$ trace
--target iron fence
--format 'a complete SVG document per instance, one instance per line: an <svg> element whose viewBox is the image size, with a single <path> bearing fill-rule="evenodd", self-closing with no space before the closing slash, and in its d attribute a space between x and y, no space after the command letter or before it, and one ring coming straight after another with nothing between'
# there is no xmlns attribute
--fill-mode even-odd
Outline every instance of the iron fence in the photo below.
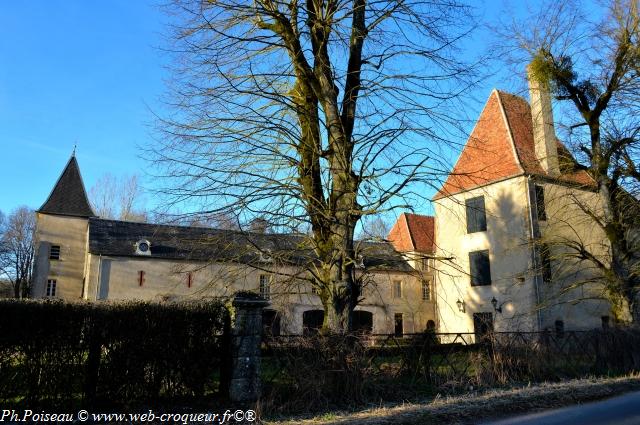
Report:
<svg viewBox="0 0 640 425"><path fill-rule="evenodd" d="M262 345L263 361L263 384L271 398L277 399L275 393L284 388L290 396L293 388L339 404L350 391L356 401L390 395L409 400L412 396L457 391L523 382L551 381L585 376L619 374L640 370L640 332L636 330L615 329L610 331L520 332L493 332L482 336L472 333L428 333L397 335L364 334L335 337L282 336L265 338ZM348 389L342 390L335 384L340 380L350 383ZM331 394L341 394L337 401Z"/></svg>

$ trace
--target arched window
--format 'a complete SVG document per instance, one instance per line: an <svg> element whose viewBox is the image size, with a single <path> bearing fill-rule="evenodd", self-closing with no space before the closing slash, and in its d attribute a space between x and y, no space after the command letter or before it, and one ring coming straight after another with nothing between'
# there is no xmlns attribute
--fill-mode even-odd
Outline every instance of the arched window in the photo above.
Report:
<svg viewBox="0 0 640 425"><path fill-rule="evenodd" d="M353 331L357 332L372 333L373 327L373 314L370 312L362 310L353 311L352 321L352 327Z"/></svg>
<svg viewBox="0 0 640 425"><path fill-rule="evenodd" d="M317 334L319 330L322 326L324 318L324 310L309 310L304 312L303 313L303 335L307 336Z"/></svg>

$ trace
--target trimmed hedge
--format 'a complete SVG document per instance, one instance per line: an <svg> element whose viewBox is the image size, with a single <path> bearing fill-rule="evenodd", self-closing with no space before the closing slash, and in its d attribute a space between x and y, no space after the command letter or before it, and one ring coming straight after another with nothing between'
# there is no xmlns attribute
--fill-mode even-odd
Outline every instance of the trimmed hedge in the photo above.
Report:
<svg viewBox="0 0 640 425"><path fill-rule="evenodd" d="M220 302L172 304L142 302L112 303L73 303L58 301L24 301L2 300L0 304L0 404L12 406L44 407L49 406L133 406L151 402L201 399L224 391L227 367L229 313L225 305Z"/></svg>

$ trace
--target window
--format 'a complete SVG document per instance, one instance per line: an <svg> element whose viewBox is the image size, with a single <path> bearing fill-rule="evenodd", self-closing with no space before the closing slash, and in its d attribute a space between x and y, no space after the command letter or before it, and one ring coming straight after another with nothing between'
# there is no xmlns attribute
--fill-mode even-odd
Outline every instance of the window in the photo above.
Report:
<svg viewBox="0 0 640 425"><path fill-rule="evenodd" d="M425 301L430 301L431 299L431 282L427 280L426 280L422 282L422 299Z"/></svg>
<svg viewBox="0 0 640 425"><path fill-rule="evenodd" d="M564 335L564 322L561 320L556 320L555 323L555 331L556 335L558 338L562 338Z"/></svg>
<svg viewBox="0 0 640 425"><path fill-rule="evenodd" d="M467 222L467 233L472 233L486 231L486 219L484 197L480 196L481 197L470 198L465 201Z"/></svg>
<svg viewBox="0 0 640 425"><path fill-rule="evenodd" d="M491 285L491 278L489 254L488 250L469 252L470 272L470 280L472 286L476 286Z"/></svg>
<svg viewBox="0 0 640 425"><path fill-rule="evenodd" d="M303 313L303 335L306 336L316 335L322 327L324 319L324 310L309 310L304 312Z"/></svg>
<svg viewBox="0 0 640 425"><path fill-rule="evenodd" d="M395 313L394 318L394 330L395 336L401 336L404 334L403 327L403 314L401 313Z"/></svg>
<svg viewBox="0 0 640 425"><path fill-rule="evenodd" d="M538 220L546 221L547 219L545 205L544 191L544 187L540 185L535 185L536 204L536 208Z"/></svg>
<svg viewBox="0 0 640 425"><path fill-rule="evenodd" d="M311 293L317 295L319 295L319 289L314 285L312 285L311 288Z"/></svg>
<svg viewBox="0 0 640 425"><path fill-rule="evenodd" d="M265 300L269 300L270 298L270 276L265 274L261 274L259 278L259 289L261 297L265 299Z"/></svg>
<svg viewBox="0 0 640 425"><path fill-rule="evenodd" d="M603 316L601 317L602 329L605 330L609 329L610 325L610 317L608 316Z"/></svg>
<svg viewBox="0 0 640 425"><path fill-rule="evenodd" d="M367 311L361 310L353 310L352 325L352 329L354 332L365 333L372 333L373 327L373 313Z"/></svg>
<svg viewBox="0 0 640 425"><path fill-rule="evenodd" d="M421 263L422 271L426 272L430 271L433 267L432 259L427 258L423 258L421 261Z"/></svg>
<svg viewBox="0 0 640 425"><path fill-rule="evenodd" d="M552 278L551 257L549 246L546 244L541 244L539 251L540 253L541 268L542 268L541 272L543 277L543 282L547 283L551 282Z"/></svg>
<svg viewBox="0 0 640 425"><path fill-rule="evenodd" d="M193 272L188 272L187 277L187 287L190 288L192 287L193 283Z"/></svg>
<svg viewBox="0 0 640 425"><path fill-rule="evenodd" d="M56 295L56 291L57 281L54 279L50 279L47 281L46 292L46 296L49 297L55 297Z"/></svg>
<svg viewBox="0 0 640 425"><path fill-rule="evenodd" d="M138 274L138 284L141 288L144 284L145 280L145 272L143 271L139 271Z"/></svg>
<svg viewBox="0 0 640 425"><path fill-rule="evenodd" d="M60 250L61 250L59 245L51 245L50 248L49 259L55 260L59 260L60 258Z"/></svg>
<svg viewBox="0 0 640 425"><path fill-rule="evenodd" d="M393 297L396 298L402 298L402 281L397 280L399 281L393 281Z"/></svg>

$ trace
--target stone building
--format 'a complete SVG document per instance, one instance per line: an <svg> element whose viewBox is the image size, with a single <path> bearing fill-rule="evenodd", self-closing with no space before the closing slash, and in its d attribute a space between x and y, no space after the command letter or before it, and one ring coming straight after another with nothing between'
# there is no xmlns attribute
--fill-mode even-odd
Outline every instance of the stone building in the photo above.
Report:
<svg viewBox="0 0 640 425"><path fill-rule="evenodd" d="M264 316L274 333L296 334L322 325L323 313L320 301L307 280L303 265L313 260L313 251L306 248L304 235L233 231L199 227L173 226L102 219L95 216L88 200L76 158L72 156L46 201L37 212L36 249L33 296L92 301L148 300L167 301L208 297L228 297L241 289L259 292L272 303ZM363 300L358 307L354 318L356 327L378 333L415 333L435 326L435 309L431 283L423 279L423 270L408 261L388 243L357 242L359 277L366 283Z"/></svg>
<svg viewBox="0 0 640 425"><path fill-rule="evenodd" d="M551 329L561 334L564 330L583 330L608 326L610 312L597 271L570 255L567 243L578 241L603 261L607 261L608 249L605 236L581 206L597 209L599 202L594 181L586 171L580 168L565 146L556 138L549 93L533 84L530 88L531 105L523 98L496 90L492 92L455 166L440 190L434 197L438 259L437 286L439 330L443 332L474 332L480 334L490 329L532 331Z"/></svg>
<svg viewBox="0 0 640 425"><path fill-rule="evenodd" d="M608 325L611 314L596 271L568 255L563 243L577 240L605 262L609 251L606 239L581 206L597 207L599 202L594 181L556 137L549 93L533 84L530 90L531 105L521 97L493 90L453 170L433 200L436 217L402 213L384 243L357 242L358 276L366 283L363 300L355 310L355 327L378 333L412 333L435 327L441 332L482 334L490 329L523 331L589 329ZM273 332L297 334L320 326L323 316L320 301L306 279L303 265L313 261L313 251L306 247L304 235L245 232L108 220L96 217L87 198L76 159L72 156L46 202L37 212L37 244L33 296L97 301L139 299L165 301L209 297L227 297L240 289L259 292L272 303L265 317Z"/></svg>

